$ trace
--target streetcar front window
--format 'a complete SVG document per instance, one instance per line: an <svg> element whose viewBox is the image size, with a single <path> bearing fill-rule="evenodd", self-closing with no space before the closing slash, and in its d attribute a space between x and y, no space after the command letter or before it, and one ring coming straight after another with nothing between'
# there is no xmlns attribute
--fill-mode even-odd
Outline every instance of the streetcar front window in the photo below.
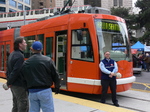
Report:
<svg viewBox="0 0 150 112"><path fill-rule="evenodd" d="M116 61L125 60L130 61L131 59L130 53L131 54L129 49L130 49L128 37L127 32L126 25L124 23L116 21L107 20L95 19L95 23L97 32L99 47L100 56L101 60L104 58L104 52L109 51L111 54L111 58L115 60Z"/></svg>

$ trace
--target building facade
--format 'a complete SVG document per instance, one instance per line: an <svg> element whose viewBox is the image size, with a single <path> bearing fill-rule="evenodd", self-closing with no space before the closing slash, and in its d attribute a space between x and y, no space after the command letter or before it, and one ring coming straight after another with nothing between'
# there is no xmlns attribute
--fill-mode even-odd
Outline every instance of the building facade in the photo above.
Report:
<svg viewBox="0 0 150 112"><path fill-rule="evenodd" d="M68 0L32 0L32 9L36 9L51 8L58 7L62 7L66 4ZM73 6L85 5L84 4L84 0L75 0L75 2L74 1ZM69 4L70 5L72 5L72 3L74 0L71 0Z"/></svg>
<svg viewBox="0 0 150 112"><path fill-rule="evenodd" d="M131 8L132 6L132 0L84 0L84 4L86 5L90 5L89 4L95 7L95 6L105 8L110 10L112 7L120 7Z"/></svg>
<svg viewBox="0 0 150 112"><path fill-rule="evenodd" d="M32 0L32 9L40 9L47 8L51 8L55 7L55 0Z"/></svg>
<svg viewBox="0 0 150 112"><path fill-rule="evenodd" d="M74 0L71 0L69 4L71 6L72 5L72 6L80 6L80 5L84 5L84 0L76 0L74 1ZM67 3L68 0L55 0L55 7L63 7ZM74 4L72 5L72 3ZM73 3L74 2L74 3Z"/></svg>
<svg viewBox="0 0 150 112"><path fill-rule="evenodd" d="M84 4L87 5L91 5L93 7L101 7L102 5L101 4L101 0L84 0Z"/></svg>
<svg viewBox="0 0 150 112"><path fill-rule="evenodd" d="M32 1L31 3L32 0L0 0L0 13L7 12L14 12L24 10L31 10L31 5Z"/></svg>
<svg viewBox="0 0 150 112"><path fill-rule="evenodd" d="M73 2L73 6L89 5L93 6L93 7L97 6L95 7L100 7L110 9L113 7L120 7L131 8L132 6L132 0L77 0L73 1L75 0L70 0L69 6L70 4L71 6ZM58 7L62 7L66 4L68 0L32 0L32 9L38 9L49 8Z"/></svg>

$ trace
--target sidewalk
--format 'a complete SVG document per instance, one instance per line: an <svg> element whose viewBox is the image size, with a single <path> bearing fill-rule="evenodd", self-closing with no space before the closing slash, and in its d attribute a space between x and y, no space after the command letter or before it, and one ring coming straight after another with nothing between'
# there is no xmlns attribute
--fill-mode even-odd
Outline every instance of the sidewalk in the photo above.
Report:
<svg viewBox="0 0 150 112"><path fill-rule="evenodd" d="M87 100L79 98L77 98L61 94L55 95L53 93L54 100L55 112L134 112L134 111L122 108L109 105ZM12 104L12 95L10 90L4 90L2 87L2 83L3 85L4 81L0 80L0 112L11 112Z"/></svg>
<svg viewBox="0 0 150 112"><path fill-rule="evenodd" d="M88 107L73 103L65 101L55 98L54 99L55 112L103 112L105 111L101 111L97 109ZM0 81L0 112L11 112L12 104L12 95L10 90L5 90L2 88L2 84ZM57 96L59 95L55 95L53 96Z"/></svg>

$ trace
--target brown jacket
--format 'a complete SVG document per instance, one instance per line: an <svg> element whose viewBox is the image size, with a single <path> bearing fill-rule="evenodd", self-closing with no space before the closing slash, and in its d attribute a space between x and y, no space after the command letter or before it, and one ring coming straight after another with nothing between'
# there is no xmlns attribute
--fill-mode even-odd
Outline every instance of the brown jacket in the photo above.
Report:
<svg viewBox="0 0 150 112"><path fill-rule="evenodd" d="M150 57L148 56L147 56L143 59L146 63L150 63Z"/></svg>

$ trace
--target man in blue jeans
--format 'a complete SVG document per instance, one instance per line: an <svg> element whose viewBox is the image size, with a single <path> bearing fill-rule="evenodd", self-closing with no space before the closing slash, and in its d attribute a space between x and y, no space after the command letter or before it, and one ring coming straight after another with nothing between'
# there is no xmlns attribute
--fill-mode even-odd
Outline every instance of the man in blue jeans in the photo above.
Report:
<svg viewBox="0 0 150 112"><path fill-rule="evenodd" d="M24 62L22 69L22 74L26 81L28 90L29 92L29 97L30 105L29 112L40 112L40 108L41 108L43 112L54 112L54 108L52 95L52 91L50 87L53 85L53 81L54 83L56 92L54 93L58 94L60 86L60 79L57 71L53 62L51 58L48 57L41 54L43 47L42 43L39 41L35 41L32 45L32 52L34 53L29 59Z"/></svg>

